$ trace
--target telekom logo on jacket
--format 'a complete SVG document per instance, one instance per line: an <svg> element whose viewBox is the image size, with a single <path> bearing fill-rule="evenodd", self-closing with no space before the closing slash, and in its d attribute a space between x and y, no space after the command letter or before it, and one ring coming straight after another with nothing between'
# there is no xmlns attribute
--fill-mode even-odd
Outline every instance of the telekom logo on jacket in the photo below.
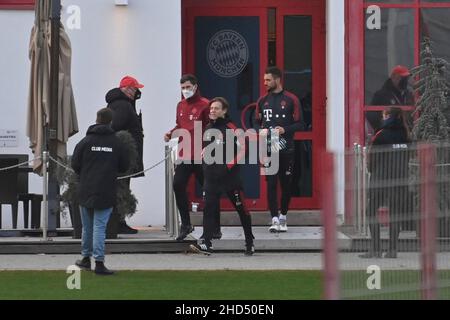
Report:
<svg viewBox="0 0 450 320"><path fill-rule="evenodd" d="M269 122L271 120L272 116L272 109L264 109L263 112L264 112L264 116L267 122Z"/></svg>

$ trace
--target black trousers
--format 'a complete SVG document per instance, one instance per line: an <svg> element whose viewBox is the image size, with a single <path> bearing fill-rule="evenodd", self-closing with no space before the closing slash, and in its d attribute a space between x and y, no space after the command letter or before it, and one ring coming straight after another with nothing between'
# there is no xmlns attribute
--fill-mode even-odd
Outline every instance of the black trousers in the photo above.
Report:
<svg viewBox="0 0 450 320"><path fill-rule="evenodd" d="M408 212L410 207L409 202L410 198L408 192L408 188L405 186L399 186L397 187L372 187L369 191L369 200L367 213L368 217L369 228L371 235L371 243L370 250L375 253L381 253L380 224L378 214L378 209L383 206L389 207L389 251L396 252L398 247L398 240L401 229L401 225L409 220L409 216Z"/></svg>
<svg viewBox="0 0 450 320"><path fill-rule="evenodd" d="M131 182L131 178L125 178L127 179L122 179L123 182L121 182L119 179L119 183L122 183L130 190L131 190L130 184ZM126 224L125 216L121 216L119 222L120 220L120 223ZM113 212L114 214L114 211Z"/></svg>
<svg viewBox="0 0 450 320"><path fill-rule="evenodd" d="M266 175L267 187L267 192L269 208L272 217L278 216L278 210L280 209L281 214L286 215L288 211L291 198L291 187L294 163L294 153L280 153L279 158L279 169L276 175ZM281 206L279 209L278 202L278 193L277 189L278 180L280 181L281 191Z"/></svg>
<svg viewBox="0 0 450 320"><path fill-rule="evenodd" d="M190 211L188 202L187 187L188 181L192 174L195 174L197 180L203 187L203 172L201 164L189 164L181 163L175 167L175 171L173 185L177 206L179 210L181 218L182 225L190 225Z"/></svg>
<svg viewBox="0 0 450 320"><path fill-rule="evenodd" d="M203 225L204 231L203 231L205 242L209 245L211 245L211 239L217 223L216 219L217 215L220 215L220 200L222 192L219 190L205 190L205 205L203 221ZM233 191L227 191L226 194L229 199L232 203L238 214L244 231L246 245L252 245L254 237L252 231L251 215L245 206L242 191L238 190Z"/></svg>

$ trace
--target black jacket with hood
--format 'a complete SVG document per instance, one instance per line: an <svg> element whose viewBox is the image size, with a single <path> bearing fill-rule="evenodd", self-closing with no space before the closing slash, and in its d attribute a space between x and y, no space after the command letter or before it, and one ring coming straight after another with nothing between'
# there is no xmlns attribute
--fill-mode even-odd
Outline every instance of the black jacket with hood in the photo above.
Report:
<svg viewBox="0 0 450 320"><path fill-rule="evenodd" d="M369 151L368 167L372 181L377 180L387 184L382 186L386 187L390 185L396 185L400 183L395 179L405 179L408 175L408 165L410 153L410 141L404 125L401 119L395 118L389 118L384 120L380 129L373 138Z"/></svg>
<svg viewBox="0 0 450 320"><path fill-rule="evenodd" d="M414 105L414 99L412 93L408 90L401 91L395 87L391 79L390 78L383 84L382 88L375 92L371 102L371 106L391 106ZM367 112L366 115L367 119L374 130L374 131L378 131L381 127L383 121L379 112Z"/></svg>
<svg viewBox="0 0 450 320"><path fill-rule="evenodd" d="M94 209L106 209L114 206L116 202L116 189L118 173L124 172L128 169L129 163L129 159L124 147L109 125L101 125L97 124L89 127L86 137L81 140L76 146L71 161L71 165L74 170L80 177L80 182L78 190L78 196L79 204L87 208Z"/></svg>
<svg viewBox="0 0 450 320"><path fill-rule="evenodd" d="M408 90L401 91L395 87L391 79L385 81L382 88L375 93L371 102L371 105L378 106L395 106L393 105L402 106L410 105L414 104L413 94Z"/></svg>
<svg viewBox="0 0 450 320"><path fill-rule="evenodd" d="M141 119L141 115L136 113L135 100L132 100L121 91L120 88L114 88L107 93L105 98L108 105L106 106L113 111L112 129L116 132L123 130L128 131L132 136L135 142L138 153L138 158L136 162L136 168L133 168L132 173L136 173L143 170L143 131ZM136 176L137 178L145 175L141 174Z"/></svg>

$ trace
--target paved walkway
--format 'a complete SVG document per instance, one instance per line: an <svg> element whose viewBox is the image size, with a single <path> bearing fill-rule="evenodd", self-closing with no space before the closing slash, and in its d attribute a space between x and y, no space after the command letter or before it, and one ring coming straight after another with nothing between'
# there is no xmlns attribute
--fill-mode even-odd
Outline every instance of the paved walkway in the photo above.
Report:
<svg viewBox="0 0 450 320"><path fill-rule="evenodd" d="M322 253L293 253L289 252L279 253L257 252L253 257L246 257L241 253L215 253L210 256L189 253L185 254L176 253L172 254L113 254L106 257L107 265L116 270L322 270ZM0 255L0 270L65 270L67 266L72 265L79 255ZM338 256L341 263L341 269L348 270L365 270L371 265L378 265L381 269L396 270L411 270L420 268L419 253L400 252L398 259L362 259L358 257L358 253L343 253ZM438 255L437 264L440 269L450 269L450 253L443 253Z"/></svg>

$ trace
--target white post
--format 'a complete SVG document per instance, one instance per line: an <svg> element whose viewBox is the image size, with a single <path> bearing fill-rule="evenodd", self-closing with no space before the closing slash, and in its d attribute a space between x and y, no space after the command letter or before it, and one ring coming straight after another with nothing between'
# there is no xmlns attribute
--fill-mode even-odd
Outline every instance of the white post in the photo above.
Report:
<svg viewBox="0 0 450 320"><path fill-rule="evenodd" d="M176 158L176 154L174 150L175 149L171 149L170 156L169 155L170 161L170 168L171 186L171 190L170 188L171 194L170 200L171 202L171 212L173 225L173 229L174 235L178 236L179 234L179 223L178 208L176 203L175 194L173 190L173 180L175 172L173 171L175 170L174 165Z"/></svg>
<svg viewBox="0 0 450 320"><path fill-rule="evenodd" d="M368 194L370 186L370 178L368 175L368 169L367 165L368 161L368 151L367 147L363 147L362 150L362 173L361 171L362 179L362 212L361 210L362 217L362 221L363 235L368 235L369 233L369 225L367 222L366 216L367 210L366 210L368 203Z"/></svg>
<svg viewBox="0 0 450 320"><path fill-rule="evenodd" d="M43 240L46 241L48 240L47 234L48 226L47 228L48 220L48 196L47 198L48 192L48 177L47 173L48 155L48 151L44 151L43 154L43 199L44 209L41 215L41 226L43 234Z"/></svg>
<svg viewBox="0 0 450 320"><path fill-rule="evenodd" d="M359 144L355 143L354 144L354 185L352 186L353 190L354 203L355 208L354 209L354 224L358 233L361 233L361 219L362 221L361 212L361 170L361 148Z"/></svg>

